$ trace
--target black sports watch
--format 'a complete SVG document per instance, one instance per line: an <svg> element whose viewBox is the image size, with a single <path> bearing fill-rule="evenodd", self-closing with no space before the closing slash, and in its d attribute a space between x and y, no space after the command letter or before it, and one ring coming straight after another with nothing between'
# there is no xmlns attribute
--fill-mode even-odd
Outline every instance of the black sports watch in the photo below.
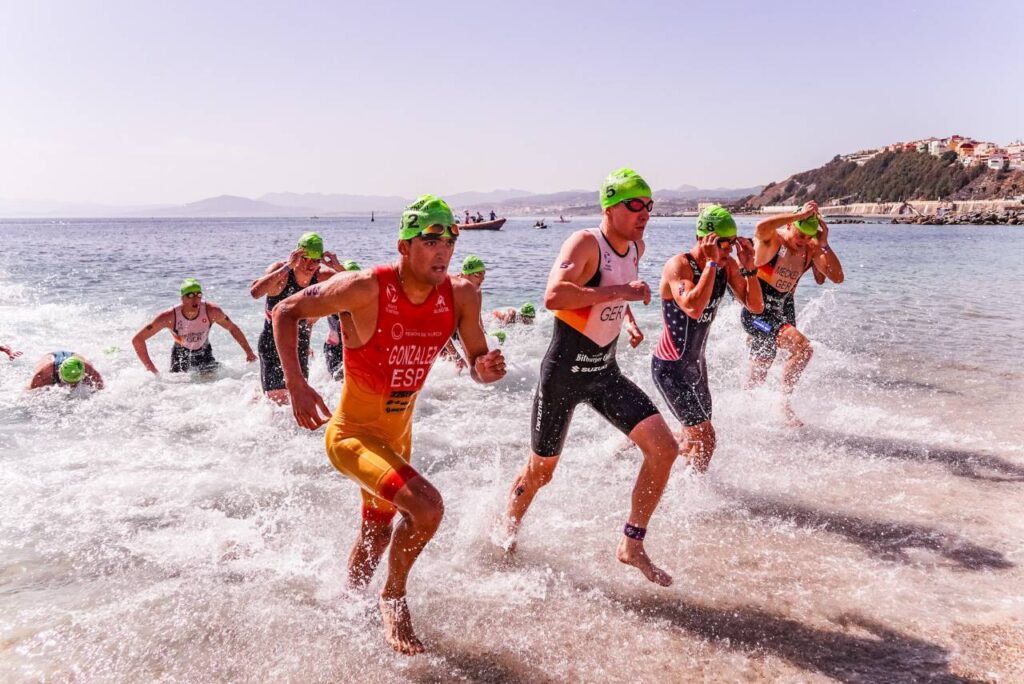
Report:
<svg viewBox="0 0 1024 684"><path fill-rule="evenodd" d="M742 267L739 268L741 276L748 277L755 276L758 272L757 268L748 270Z"/></svg>

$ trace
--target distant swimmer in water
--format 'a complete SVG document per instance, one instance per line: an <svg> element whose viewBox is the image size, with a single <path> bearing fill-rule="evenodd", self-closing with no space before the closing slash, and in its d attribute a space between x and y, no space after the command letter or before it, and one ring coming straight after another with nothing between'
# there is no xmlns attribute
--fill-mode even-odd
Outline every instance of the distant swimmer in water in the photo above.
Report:
<svg viewBox="0 0 1024 684"><path fill-rule="evenodd" d="M755 228L754 255L764 300L764 310L759 315L745 309L741 312L741 322L749 337L750 361L749 387L760 386L764 381L780 347L789 353L782 375L783 409L787 424L791 426L803 425L792 409L790 398L795 386L813 355L812 343L796 328L794 295L797 284L805 272L812 269L816 283L823 284L826 278L839 285L844 279L842 266L828 243L828 228L818 213L817 203L807 202L797 213L770 217L759 222Z"/></svg>
<svg viewBox="0 0 1024 684"><path fill-rule="evenodd" d="M554 334L542 364L531 420L532 451L511 488L505 520L508 550L513 550L518 528L538 490L552 479L576 405L585 402L636 443L645 456L632 494L631 508L617 550L618 561L638 568L648 580L666 587L672 578L649 559L643 545L648 523L662 495L679 448L666 422L648 396L622 374L615 357L618 337L625 323L634 347L644 339L633 318L628 302L650 302L650 287L638 277L638 262L644 251L643 234L653 206L650 186L632 169L619 169L608 176L599 193L603 216L600 228L574 232L563 244L549 276L543 303L555 313Z"/></svg>
<svg viewBox="0 0 1024 684"><path fill-rule="evenodd" d="M255 299L266 296L264 328L258 341L262 388L268 398L280 404L288 403L288 394L277 348L274 343L272 320L272 311L279 302L311 285L324 281L342 269L335 256L324 250L322 237L314 232L307 232L300 237L296 249L291 252L287 262L275 262L268 267L264 275L251 283L250 294ZM312 326L315 321L311 320L300 323L298 343L300 360L303 375L308 378L308 367Z"/></svg>
<svg viewBox="0 0 1024 684"><path fill-rule="evenodd" d="M709 387L705 352L708 336L727 287L745 308L756 315L761 313L763 305L751 240L737 236L736 223L728 211L719 206L711 206L704 209L697 218L696 243L691 249L669 259L663 269L660 288L664 326L661 338L651 358L653 380L681 425L680 447L692 465L701 473L707 470L716 446L716 437L712 421L712 400ZM729 258L734 244L737 250L737 260Z"/></svg>
<svg viewBox="0 0 1024 684"><path fill-rule="evenodd" d="M536 312L535 305L531 302L526 302L518 309L511 307L495 310L491 312L491 317L497 321L502 326L508 326L518 324L531 325L535 322Z"/></svg>
<svg viewBox="0 0 1024 684"><path fill-rule="evenodd" d="M439 198L425 194L404 211L399 232L399 261L317 285L280 303L274 311L274 331L297 424L314 430L330 418L326 436L327 455L337 469L362 487L362 509L360 531L347 563L349 584L365 588L389 545L388 574L379 599L386 641L397 651L411 656L425 649L416 636L405 597L408 576L414 562L439 527L444 510L441 494L411 465L412 421L417 396L439 352L457 328L475 381L491 384L505 376L505 360L499 350L489 351L480 320L481 293L466 280L448 277L448 266L460 231L447 204ZM332 418L322 398L306 383L297 350L299 321L343 311L345 379L338 408ZM393 529L392 520L397 512L402 514ZM462 597L454 588L452 599Z"/></svg>
<svg viewBox="0 0 1024 684"><path fill-rule="evenodd" d="M482 285L486 276L486 265L480 257L475 255L469 255L463 260L460 274L456 275L454 280L464 280L474 287L477 291L481 291ZM445 346L441 353L442 358L453 361L460 372L467 366L455 343L459 340L457 329L451 338Z"/></svg>
<svg viewBox="0 0 1024 684"><path fill-rule="evenodd" d="M0 345L0 353L6 354L10 360L14 360L22 355L22 352L13 350L10 346Z"/></svg>
<svg viewBox="0 0 1024 684"><path fill-rule="evenodd" d="M342 314L334 313L327 317L329 332L323 348L325 361L328 372L334 380L341 381L344 376L343 361L344 349L340 317ZM359 265L354 260L347 260L342 263L342 270L347 271L360 271Z"/></svg>
<svg viewBox="0 0 1024 684"><path fill-rule="evenodd" d="M257 359L243 333L221 308L212 302L204 301L201 284L195 278L186 278L179 287L181 303L157 315L154 319L135 334L132 343L138 357L146 369L155 374L159 372L149 356L147 340L164 328L170 331L174 341L171 351L170 373L194 371L204 373L213 371L220 365L213 356L212 347L208 339L213 323L223 326L229 332L245 353L247 362L253 362Z"/></svg>
<svg viewBox="0 0 1024 684"><path fill-rule="evenodd" d="M79 354L71 351L58 351L46 355L38 363L26 389L35 389L51 385L74 387L83 384L98 390L104 389L104 383L102 377L92 364Z"/></svg>

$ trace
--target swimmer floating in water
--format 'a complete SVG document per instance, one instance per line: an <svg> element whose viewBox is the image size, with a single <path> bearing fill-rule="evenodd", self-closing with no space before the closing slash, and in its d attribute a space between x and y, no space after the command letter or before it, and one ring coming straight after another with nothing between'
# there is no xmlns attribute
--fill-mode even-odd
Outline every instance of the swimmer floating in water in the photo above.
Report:
<svg viewBox="0 0 1024 684"><path fill-rule="evenodd" d="M448 266L460 231L448 206L442 199L425 194L403 212L399 235L397 264L384 265L311 287L279 303L274 311L274 334L297 423L312 430L330 420L326 434L327 455L335 467L362 488L361 528L348 560L349 584L362 588L369 583L380 560L389 547L388 573L379 599L386 641L397 651L411 656L425 649L415 634L405 597L408 576L415 561L439 527L443 514L442 496L412 464L412 420L417 396L438 354L457 328L475 381L491 384L506 375L505 361L499 349L489 351L480 320L480 292L468 282L448 277ZM343 312L345 379L338 408L332 417L319 394L309 386L300 365L299 326L302 320L336 313ZM396 512L401 514L397 525L391 526Z"/></svg>
<svg viewBox="0 0 1024 684"><path fill-rule="evenodd" d="M208 339L210 330L214 323L226 328L244 352L248 363L255 362L256 358L243 333L221 308L212 302L204 301L201 284L195 278L187 278L181 284L179 290L181 303L157 315L154 319L135 334L132 343L138 357L146 369L155 374L159 372L149 356L147 340L163 329L169 329L174 340L171 351L170 373L194 371L205 373L215 370L219 364L214 358L211 345Z"/></svg>
<svg viewBox="0 0 1024 684"><path fill-rule="evenodd" d="M26 389L36 389L51 385L60 386L78 386L80 383L101 391L105 386L102 377L92 364L79 354L69 351L58 351L46 355L40 360Z"/></svg>
<svg viewBox="0 0 1024 684"><path fill-rule="evenodd" d="M502 327L519 323L527 325L531 325L535 322L536 311L535 305L531 302L526 302L518 310L512 307L492 311L491 315Z"/></svg>

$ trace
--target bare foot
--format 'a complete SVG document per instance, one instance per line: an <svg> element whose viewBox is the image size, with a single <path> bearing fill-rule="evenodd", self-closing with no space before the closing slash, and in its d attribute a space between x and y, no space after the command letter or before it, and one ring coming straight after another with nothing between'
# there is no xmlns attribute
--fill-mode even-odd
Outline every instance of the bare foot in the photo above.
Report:
<svg viewBox="0 0 1024 684"><path fill-rule="evenodd" d="M782 407L785 425L789 427L796 428L803 427L804 423L799 419L793 410L788 401L784 401Z"/></svg>
<svg viewBox="0 0 1024 684"><path fill-rule="evenodd" d="M635 567L641 571L649 581L665 587L672 585L672 577L652 563L646 552L641 541L628 538L624 536L620 541L617 550L617 559L622 563Z"/></svg>
<svg viewBox="0 0 1024 684"><path fill-rule="evenodd" d="M502 550L504 556L509 557L514 556L516 550L518 526L515 520L502 514L495 522L491 535L491 540L493 544Z"/></svg>
<svg viewBox="0 0 1024 684"><path fill-rule="evenodd" d="M397 652L406 655L416 655L424 652L424 647L415 634L412 627L410 614L404 597L395 599L388 599L381 597L379 603L384 625L384 636L388 644Z"/></svg>

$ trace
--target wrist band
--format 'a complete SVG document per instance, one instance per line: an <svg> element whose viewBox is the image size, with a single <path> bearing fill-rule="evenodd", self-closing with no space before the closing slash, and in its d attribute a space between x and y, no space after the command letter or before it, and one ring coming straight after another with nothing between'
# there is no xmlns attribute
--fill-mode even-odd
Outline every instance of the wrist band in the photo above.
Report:
<svg viewBox="0 0 1024 684"><path fill-rule="evenodd" d="M757 268L749 270L741 267L740 272L741 276L746 277L756 276L758 272Z"/></svg>
<svg viewBox="0 0 1024 684"><path fill-rule="evenodd" d="M718 263L714 261L708 261L706 266L713 268L718 268Z"/></svg>
<svg viewBox="0 0 1024 684"><path fill-rule="evenodd" d="M632 539L640 541L644 540L646 533L646 528L638 527L626 522L624 529L624 535Z"/></svg>

